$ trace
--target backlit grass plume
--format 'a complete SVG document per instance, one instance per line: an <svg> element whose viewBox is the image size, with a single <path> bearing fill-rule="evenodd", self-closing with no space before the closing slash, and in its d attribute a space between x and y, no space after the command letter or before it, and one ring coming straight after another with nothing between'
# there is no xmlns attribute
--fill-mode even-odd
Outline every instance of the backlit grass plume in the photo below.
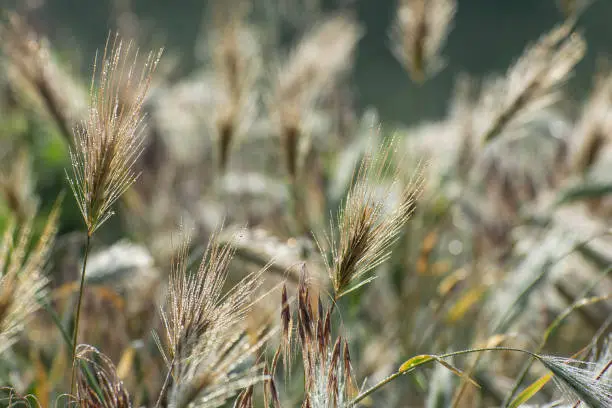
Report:
<svg viewBox="0 0 612 408"><path fill-rule="evenodd" d="M78 329L87 262L90 246L90 240L95 231L113 214L112 205L134 182L138 176L133 168L143 148L143 114L142 110L146 95L151 83L152 76L161 55L161 50L156 53L150 53L143 67L137 67L138 51L134 51L131 43L125 44L117 35L108 38L103 55L100 73L98 69L96 56L91 84L88 119L82 127L75 129L75 142L70 154L72 165L72 177L68 176L70 185L86 225L87 237L74 328L72 346L73 367L71 393L74 391L74 382Z"/></svg>
<svg viewBox="0 0 612 408"><path fill-rule="evenodd" d="M388 259L391 249L414 210L422 185L421 169L407 184L400 184L400 166L393 163L394 142L385 144L374 153L369 153L364 159L357 172L354 183L350 189L338 216L338 236L332 231L330 246L332 254L332 262L327 264L336 299L372 280L362 278Z"/></svg>
<svg viewBox="0 0 612 408"><path fill-rule="evenodd" d="M445 65L439 55L440 50L444 43L451 28L453 18L456 11L456 0L400 0L397 12L396 22L392 32L393 50L397 58L406 68L414 81L421 82L429 75L436 73Z"/></svg>
<svg viewBox="0 0 612 408"><path fill-rule="evenodd" d="M509 69L504 78L492 79L485 84L479 101L472 116L476 142L487 142L496 137L512 123L523 121L557 101L560 97L559 86L567 80L576 64L583 58L587 47L582 36L574 32L573 20L569 20L541 37L536 43L527 48L520 59Z"/></svg>
<svg viewBox="0 0 612 408"><path fill-rule="evenodd" d="M4 198L8 206L15 215L18 220L25 220L35 212L38 201L34 191L33 173L31 157L28 150L21 149L16 152L16 156L14 160L10 161L10 167L4 171L0 170L0 193Z"/></svg>
<svg viewBox="0 0 612 408"><path fill-rule="evenodd" d="M16 337L24 328L29 318L39 307L38 299L43 295L48 281L43 272L43 268L55 238L60 208L56 205L49 216L38 241L29 251L32 235L32 218L28 219L21 227L15 241L16 223L12 223L5 229L0 246L0 354L5 351L14 344Z"/></svg>
<svg viewBox="0 0 612 408"><path fill-rule="evenodd" d="M153 72L157 65L161 52L150 54L142 68L137 67L135 62L139 51L134 51L131 43L126 44L116 36L107 40L99 73L96 58L90 91L89 117L82 127L75 129L75 147L71 150L72 172L69 182L87 227L87 233L90 237L112 214L112 205L131 185L138 178L133 168L143 148L143 105L150 86ZM119 97L125 94L130 95L132 99L127 103L122 103Z"/></svg>
<svg viewBox="0 0 612 408"><path fill-rule="evenodd" d="M234 248L230 245L219 244L216 233L211 238L198 269L190 272L188 265L189 238L185 240L180 247L170 275L166 306L162 313L166 334L167 348L160 347L170 370L160 397L160 404L170 380L174 381L169 392L169 404L173 407L185 407L197 400L199 407L215 407L221 405L236 393L262 379L254 362L254 355L264 342L266 335L264 331L253 343L249 340L242 324L252 304L252 296L260 284L261 272L248 275L228 292L222 291L228 274L228 268L234 254Z"/></svg>

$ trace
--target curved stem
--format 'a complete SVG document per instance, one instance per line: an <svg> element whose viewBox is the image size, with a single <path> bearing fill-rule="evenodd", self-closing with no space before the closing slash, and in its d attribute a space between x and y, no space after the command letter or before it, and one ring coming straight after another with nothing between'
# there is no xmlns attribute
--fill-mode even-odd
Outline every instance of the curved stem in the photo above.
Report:
<svg viewBox="0 0 612 408"><path fill-rule="evenodd" d="M351 401L350 406L354 406L357 403L395 379L403 375L411 372L419 366L435 360L431 359L432 360L426 360L413 366L409 369L405 371L399 371L382 380L367 390L361 393ZM484 347L486 348L478 348L453 352L439 355L435 357L442 359L472 353L477 353L485 351L508 351L524 353L539 360L541 357L535 353L529 351L516 348L506 347L494 347L490 348Z"/></svg>
<svg viewBox="0 0 612 408"><path fill-rule="evenodd" d="M85 248L84 258L82 270L81 275L81 279L77 305L76 314L74 325L74 329L72 341L72 363L71 386L71 395L75 394L74 393L75 380L76 368L76 350L77 344L80 315L82 300L84 289L86 268L90 246L91 236L88 232Z"/></svg>
<svg viewBox="0 0 612 408"><path fill-rule="evenodd" d="M380 388L402 375L406 374L408 372L401 372L399 371L382 380L367 390L361 393L356 397L353 400L350 404L350 406L354 406L354 405L368 396Z"/></svg>

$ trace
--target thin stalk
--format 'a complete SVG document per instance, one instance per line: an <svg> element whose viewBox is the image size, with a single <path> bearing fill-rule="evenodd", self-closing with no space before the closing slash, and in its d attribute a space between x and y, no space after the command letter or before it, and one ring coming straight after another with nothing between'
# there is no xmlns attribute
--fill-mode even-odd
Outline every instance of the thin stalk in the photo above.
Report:
<svg viewBox="0 0 612 408"><path fill-rule="evenodd" d="M351 402L350 406L353 406L363 399L365 398L380 388L389 383L400 376L405 374L408 372L401 372L399 371L382 380L378 383L360 394Z"/></svg>
<svg viewBox="0 0 612 408"><path fill-rule="evenodd" d="M351 401L349 406L353 406L371 394L402 375L410 373L419 366L426 363L431 362L436 360L430 359L416 365L405 371L399 371L382 380L367 390L361 393ZM542 358L537 354L529 351L516 348L506 347L494 347L490 348L484 347L486 348L478 348L453 352L445 354L438 355L437 358L443 359L451 357L473 353L479 353L485 351L506 351L519 352L538 359Z"/></svg>
<svg viewBox="0 0 612 408"><path fill-rule="evenodd" d="M75 381L76 367L76 354L77 340L79 325L81 307L84 288L86 268L90 246L91 236L88 232L85 248L84 258L82 270L81 275L81 279L78 300L75 320L74 325L74 329L72 343L72 363L71 386L71 394L75 393L74 392Z"/></svg>
<svg viewBox="0 0 612 408"><path fill-rule="evenodd" d="M164 396L165 396L166 390L169 384L169 382L176 359L176 355L175 355L172 360L169 366L168 371L163 384L157 401L155 407L156 408L160 407L161 402Z"/></svg>

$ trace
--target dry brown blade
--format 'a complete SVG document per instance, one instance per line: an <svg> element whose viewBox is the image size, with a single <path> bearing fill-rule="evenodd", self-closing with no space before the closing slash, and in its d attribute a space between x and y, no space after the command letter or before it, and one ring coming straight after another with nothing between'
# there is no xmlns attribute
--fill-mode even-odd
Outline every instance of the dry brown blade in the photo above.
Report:
<svg viewBox="0 0 612 408"><path fill-rule="evenodd" d="M325 307L320 298L311 299L319 305L316 316L310 307L309 290L306 275L302 280L301 286L298 290L298 300L300 313L298 313L298 337L301 347L301 354L305 378L303 407L312 406L335 406L342 401L346 401L354 391L350 358L346 341L339 335L333 343L330 323L331 315L331 309ZM311 334L307 334L309 330Z"/></svg>

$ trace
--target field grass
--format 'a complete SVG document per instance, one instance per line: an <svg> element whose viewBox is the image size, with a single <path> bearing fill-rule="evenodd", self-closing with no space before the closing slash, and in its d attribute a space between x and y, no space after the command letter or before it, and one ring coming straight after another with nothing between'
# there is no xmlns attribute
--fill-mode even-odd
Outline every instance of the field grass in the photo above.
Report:
<svg viewBox="0 0 612 408"><path fill-rule="evenodd" d="M72 74L50 43L18 14L6 13L0 26L0 406L65 407L273 407L332 408L365 407L571 407L612 408L612 270L610 147L612 124L612 73L603 62L586 101L571 102L564 85L588 50L580 29L580 17L589 2L562 2L563 19L527 46L503 75L480 78L459 75L444 117L405 129L380 123L376 110L356 111L351 72L357 45L365 32L349 5L328 11L309 1L293 1L287 9L273 2L215 1L203 41L204 63L188 77L173 76L173 50L149 49L129 25L119 24L93 61L90 81ZM451 34L458 5L455 0L399 0L389 39L390 48L414 83L433 82L445 66L444 43ZM290 45L280 39L288 26L297 34Z"/></svg>

